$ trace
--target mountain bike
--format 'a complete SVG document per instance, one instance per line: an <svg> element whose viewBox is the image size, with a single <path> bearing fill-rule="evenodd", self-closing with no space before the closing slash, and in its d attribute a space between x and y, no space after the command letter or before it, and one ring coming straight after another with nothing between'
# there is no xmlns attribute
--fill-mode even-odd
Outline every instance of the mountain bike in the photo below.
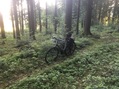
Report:
<svg viewBox="0 0 119 89"><path fill-rule="evenodd" d="M59 39L55 37L53 37L53 41L55 42L55 46L49 49L46 53L45 57L45 61L47 64L51 64L52 62L56 61L57 57L58 59L59 54L66 55L64 56L69 56L73 54L76 48L76 45L73 39L71 37L70 39L66 41L61 39Z"/></svg>

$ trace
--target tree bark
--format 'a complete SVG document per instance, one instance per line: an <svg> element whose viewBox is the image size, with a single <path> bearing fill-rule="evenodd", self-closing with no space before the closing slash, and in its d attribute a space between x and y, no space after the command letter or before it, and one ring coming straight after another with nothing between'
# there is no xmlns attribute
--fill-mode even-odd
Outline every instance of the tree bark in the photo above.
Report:
<svg viewBox="0 0 119 89"><path fill-rule="evenodd" d="M108 13L108 23L109 25L111 18L110 20L111 16L111 10L109 10Z"/></svg>
<svg viewBox="0 0 119 89"><path fill-rule="evenodd" d="M92 8L93 0L88 0L87 2L86 11L85 20L84 24L85 22L84 29L84 35L91 35L90 26L91 26L91 22L92 12Z"/></svg>
<svg viewBox="0 0 119 89"><path fill-rule="evenodd" d="M114 8L113 12L112 23L114 23L116 14L117 9L118 5L118 0L114 0Z"/></svg>
<svg viewBox="0 0 119 89"><path fill-rule="evenodd" d="M100 6L98 18L98 22L100 22L101 15L102 7Z"/></svg>
<svg viewBox="0 0 119 89"><path fill-rule="evenodd" d="M76 32L77 36L79 33L79 21L80 9L80 0L78 0L78 10L77 19Z"/></svg>
<svg viewBox="0 0 119 89"><path fill-rule="evenodd" d="M23 6L23 0L21 0L21 34L24 35L24 19Z"/></svg>
<svg viewBox="0 0 119 89"><path fill-rule="evenodd" d="M3 17L1 13L0 14L0 24L1 32L1 36L2 38L6 38L4 27Z"/></svg>
<svg viewBox="0 0 119 89"><path fill-rule="evenodd" d="M46 35L48 33L47 29L48 31L48 13L47 2L46 3L46 25L45 23L46 27L45 25L46 29Z"/></svg>
<svg viewBox="0 0 119 89"><path fill-rule="evenodd" d="M35 26L35 22L34 9L34 0L27 0L27 6L28 4L27 8L28 6L28 12L29 26L29 32L30 40L36 40L35 35L35 30L36 32Z"/></svg>
<svg viewBox="0 0 119 89"><path fill-rule="evenodd" d="M17 40L20 40L20 34L19 27L18 20L17 7L17 1L15 0L13 0L13 4L14 14L15 22L16 32L16 36L15 36Z"/></svg>
<svg viewBox="0 0 119 89"><path fill-rule="evenodd" d="M38 0L38 5L39 17L39 31L42 32L42 28L41 19L41 10L40 5L40 1Z"/></svg>
<svg viewBox="0 0 119 89"><path fill-rule="evenodd" d="M11 10L11 19L12 23L13 35L14 40L16 38L15 35L15 28L14 17L12 7Z"/></svg>
<svg viewBox="0 0 119 89"><path fill-rule="evenodd" d="M72 0L66 0L66 9L65 14L66 12L65 19L65 25L66 33L67 33L71 32L72 26Z"/></svg>
<svg viewBox="0 0 119 89"><path fill-rule="evenodd" d="M55 34L57 31L57 21L58 23L57 18L57 0L55 0L55 5L54 18L54 28Z"/></svg>

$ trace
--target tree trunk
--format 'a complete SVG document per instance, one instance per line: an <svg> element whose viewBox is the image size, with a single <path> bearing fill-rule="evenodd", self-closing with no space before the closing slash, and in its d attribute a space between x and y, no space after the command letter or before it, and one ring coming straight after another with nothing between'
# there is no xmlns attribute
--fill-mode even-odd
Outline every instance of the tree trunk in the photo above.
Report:
<svg viewBox="0 0 119 89"><path fill-rule="evenodd" d="M84 35L91 35L90 29L91 23L92 11L92 7L93 1L92 0L88 0L87 2L86 11L85 20L84 31Z"/></svg>
<svg viewBox="0 0 119 89"><path fill-rule="evenodd" d="M23 8L23 0L21 0L21 34L24 35L24 21Z"/></svg>
<svg viewBox="0 0 119 89"><path fill-rule="evenodd" d="M47 29L48 31L48 15L47 11L48 13L47 9L48 11L47 5L47 1L46 4L46 25L45 23L46 27L46 34L48 33Z"/></svg>
<svg viewBox="0 0 119 89"><path fill-rule="evenodd" d="M39 17L39 31L42 32L42 28L41 19L41 10L40 5L40 1L38 0L38 5Z"/></svg>
<svg viewBox="0 0 119 89"><path fill-rule="evenodd" d="M108 13L108 24L110 24L111 12L111 10L109 10Z"/></svg>
<svg viewBox="0 0 119 89"><path fill-rule="evenodd" d="M17 0L17 9L18 13L17 11L18 15L18 23L20 32L21 34L21 26L22 28L21 21L21 8L20 10L21 6L20 4L21 4L20 0Z"/></svg>
<svg viewBox="0 0 119 89"><path fill-rule="evenodd" d="M118 0L114 0L114 8L113 12L112 23L114 23L116 14L117 9L118 5Z"/></svg>
<svg viewBox="0 0 119 89"><path fill-rule="evenodd" d="M104 14L103 16L104 12L104 9L105 3L101 3L99 7L100 8L99 11L98 21L101 23L103 23Z"/></svg>
<svg viewBox="0 0 119 89"><path fill-rule="evenodd" d="M65 22L66 34L68 33L71 32L72 26L72 0L66 0L66 9L65 14L66 12L65 18ZM68 35L66 35L66 36L67 36Z"/></svg>
<svg viewBox="0 0 119 89"><path fill-rule="evenodd" d="M79 33L79 21L80 9L80 0L78 0L78 10L77 19L76 32L77 36Z"/></svg>
<svg viewBox="0 0 119 89"><path fill-rule="evenodd" d="M34 0L27 0L28 9L28 13L29 25L29 32L30 40L36 40L35 35L35 29L36 31L35 26L35 20L34 11L34 7L33 3L34 5Z"/></svg>
<svg viewBox="0 0 119 89"><path fill-rule="evenodd" d="M14 14L15 21L16 31L16 36L15 36L18 41L20 38L20 34L19 27L18 20L17 7L17 0L13 0L13 4Z"/></svg>
<svg viewBox="0 0 119 89"><path fill-rule="evenodd" d="M84 26L84 19L82 19L81 22L81 28L85 27Z"/></svg>
<svg viewBox="0 0 119 89"><path fill-rule="evenodd" d="M31 18L30 13L30 7L29 0L27 0L27 4L28 14L28 21L29 33L30 35L31 25L31 21L30 16Z"/></svg>
<svg viewBox="0 0 119 89"><path fill-rule="evenodd" d="M12 7L11 10L11 19L12 23L13 35L14 40L16 38L15 35L15 28L14 17Z"/></svg>
<svg viewBox="0 0 119 89"><path fill-rule="evenodd" d="M54 18L54 28L55 34L57 31L57 21L58 23L57 18L57 0L55 0L55 5Z"/></svg>
<svg viewBox="0 0 119 89"><path fill-rule="evenodd" d="M1 32L1 36L2 38L6 38L5 33L4 26L3 17L1 13L0 14L0 24Z"/></svg>
<svg viewBox="0 0 119 89"><path fill-rule="evenodd" d="M100 22L101 14L102 9L101 8L103 7L100 6L98 18L98 24Z"/></svg>

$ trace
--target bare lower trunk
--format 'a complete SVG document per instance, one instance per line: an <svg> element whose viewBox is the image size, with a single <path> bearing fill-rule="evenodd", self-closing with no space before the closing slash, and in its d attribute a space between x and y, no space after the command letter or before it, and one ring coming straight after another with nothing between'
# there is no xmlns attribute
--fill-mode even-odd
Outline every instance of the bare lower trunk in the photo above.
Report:
<svg viewBox="0 0 119 89"><path fill-rule="evenodd" d="M77 36L79 33L79 21L80 9L80 0L78 0L78 10L77 21L76 32Z"/></svg>
<svg viewBox="0 0 119 89"><path fill-rule="evenodd" d="M57 31L57 0L55 0L55 5L54 18L54 30L56 34Z"/></svg>
<svg viewBox="0 0 119 89"><path fill-rule="evenodd" d="M46 4L46 25L45 23L46 27L45 25L46 29L46 35L48 31L47 32L48 28L48 17L47 8L48 10L47 5L47 1Z"/></svg>
<svg viewBox="0 0 119 89"><path fill-rule="evenodd" d="M29 25L29 32L30 40L36 40L35 35L35 29L36 31L35 27L36 29L35 24L35 20L34 11L34 7L33 3L34 5L34 0L27 0L28 13Z"/></svg>
<svg viewBox="0 0 119 89"><path fill-rule="evenodd" d="M11 18L12 24L13 34L13 38L15 38L15 25L14 21L13 10L11 10Z"/></svg>
<svg viewBox="0 0 119 89"><path fill-rule="evenodd" d="M65 22L66 33L70 32L72 27L72 0L66 0L66 9Z"/></svg>
<svg viewBox="0 0 119 89"><path fill-rule="evenodd" d="M85 20L84 33L84 35L91 35L91 33L90 29L91 23L92 11L92 7L93 1L92 0L88 0L87 3L86 11Z"/></svg>
<svg viewBox="0 0 119 89"><path fill-rule="evenodd" d="M41 10L40 5L40 1L38 1L39 6L38 4L39 17L39 31L42 32L42 28L41 19Z"/></svg>
<svg viewBox="0 0 119 89"><path fill-rule="evenodd" d="M2 38L6 38L4 27L3 17L1 13L0 14L0 24L1 32L1 36Z"/></svg>
<svg viewBox="0 0 119 89"><path fill-rule="evenodd" d="M22 6L23 2L22 4L23 1L21 0L21 10L22 8L21 13L21 34L24 35L24 21L23 8L23 4Z"/></svg>
<svg viewBox="0 0 119 89"><path fill-rule="evenodd" d="M16 36L15 36L18 41L20 38L20 34L18 22L18 18L17 9L17 5L16 7L17 2L18 1L14 0L13 4L14 14L15 21L16 31Z"/></svg>

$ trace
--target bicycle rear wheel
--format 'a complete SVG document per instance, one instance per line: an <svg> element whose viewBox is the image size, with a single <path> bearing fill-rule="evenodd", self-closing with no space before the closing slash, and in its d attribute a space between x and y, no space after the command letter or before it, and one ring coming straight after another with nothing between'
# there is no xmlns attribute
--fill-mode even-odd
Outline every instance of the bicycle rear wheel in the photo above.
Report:
<svg viewBox="0 0 119 89"><path fill-rule="evenodd" d="M54 48L49 49L46 54L45 57L45 62L48 64L50 64L56 60L58 56L59 52L58 48L56 47L52 47Z"/></svg>
<svg viewBox="0 0 119 89"><path fill-rule="evenodd" d="M65 54L68 56L72 55L74 52L76 48L76 45L74 41L70 46L70 44L68 45L67 46L65 50Z"/></svg>

